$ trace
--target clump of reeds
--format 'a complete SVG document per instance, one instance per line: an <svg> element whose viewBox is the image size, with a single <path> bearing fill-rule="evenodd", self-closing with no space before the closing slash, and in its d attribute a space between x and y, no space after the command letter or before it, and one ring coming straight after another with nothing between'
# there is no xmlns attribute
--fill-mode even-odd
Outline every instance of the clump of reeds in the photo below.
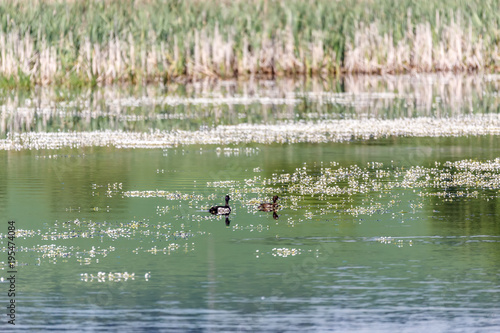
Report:
<svg viewBox="0 0 500 333"><path fill-rule="evenodd" d="M443 71L467 71L500 68L500 15L490 8L499 8L500 0L464 2L453 0L444 2L432 1L416 4L409 0L401 0L396 7L392 0L350 3L319 0L311 2L296 0L282 2L263 0L244 1L238 0L223 5L221 1L126 0L122 1L47 1L20 0L9 2L0 0L0 85L67 84L104 84L114 82L138 82L167 81L178 78L197 79L204 77L225 78L260 75L269 77L299 75L332 75L344 72L357 73L387 73ZM412 15L406 8L416 8Z"/></svg>
<svg viewBox="0 0 500 333"><path fill-rule="evenodd" d="M174 38L173 46L158 40L154 31L148 31L149 40L138 45L130 33L125 40L112 31L106 44L92 43L87 37L78 45L72 45L70 37L59 40L59 46L72 50L69 57L73 57L70 61L60 58L65 53L55 46L48 45L44 36L37 51L33 38L28 34L20 35L19 31L13 31L6 34L0 31L0 74L5 77L14 77L25 76L35 83L44 85L59 81L70 80L71 75L87 82L100 83L108 83L124 81L151 81L181 77L197 79L204 77L230 78L239 76L256 75L282 76L287 75L322 73L329 72L328 64L335 62L334 58L324 54L322 41L319 37L310 43L307 52L300 52L302 58L296 55L293 35L289 29L276 32L277 39L273 41L264 37L260 44L250 50L248 38L244 38L241 49L236 45L232 35L222 36L217 27L212 33L205 29L183 36L184 43L194 46L181 48L178 41L181 38Z"/></svg>
<svg viewBox="0 0 500 333"><path fill-rule="evenodd" d="M352 73L392 73L450 71L474 71L484 69L490 64L498 62L498 49L485 49L482 36L473 36L471 23L470 22L466 33L460 23L460 16L453 17L447 25L439 22L439 11L436 15L437 25L433 26L428 22L418 23L414 27L411 23L411 15L409 15L407 29L403 39L395 43L391 33L381 34L378 29L378 23L373 23L367 26L361 23L356 27L354 41L347 40L344 64L346 71Z"/></svg>

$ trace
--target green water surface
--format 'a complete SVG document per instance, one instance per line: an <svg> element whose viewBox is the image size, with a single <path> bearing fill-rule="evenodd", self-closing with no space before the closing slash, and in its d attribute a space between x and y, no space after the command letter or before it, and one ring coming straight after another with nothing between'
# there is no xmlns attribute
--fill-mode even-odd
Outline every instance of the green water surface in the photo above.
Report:
<svg viewBox="0 0 500 333"><path fill-rule="evenodd" d="M459 177L459 170L447 167L445 163L466 160L487 164L500 156L499 136L398 138L318 144L180 145L165 149L118 149L111 146L52 150L0 151L0 246L2 250L0 261L2 330L48 331L257 332L388 332L497 332L500 328L500 168L465 172L478 181L461 186L445 185ZM364 93L363 81L341 84L268 88L269 82L256 88L220 88L214 92L180 89L155 94L173 100L150 102L155 93L133 92L131 100L126 92L92 93L75 98L62 93L2 96L1 138L13 132L36 132L117 130L146 132L152 129L190 131L226 124L252 123L373 117L380 119L427 116L442 117L482 113L498 113L498 79L487 81L486 88L467 83L457 97L454 80L443 81L441 89L416 78L398 86L400 98L389 101L383 91L397 91L374 84ZM8 234L9 220L16 225L15 297L9 296ZM207 213L210 206L223 204L225 195L231 195L229 219ZM270 201L277 194L280 206L275 213L258 211L259 203ZM421 178L436 177L435 186L405 182L422 169ZM8 325L7 307L12 298L16 303L16 326ZM321 177L334 171L346 176L324 184ZM177 105L177 96L192 98ZM234 97L219 105L213 100ZM254 98L249 104L239 97ZM337 185L339 193L327 192ZM291 97L288 90L302 92ZM353 102L342 104L347 95Z"/></svg>
<svg viewBox="0 0 500 333"><path fill-rule="evenodd" d="M241 186L247 180L257 176L263 178L305 167L313 172L329 162L362 166L374 161L400 167L415 165L427 166L439 161L473 158L486 160L498 156L499 150L488 138L406 139L376 143L234 147L250 153L218 154L215 146L141 150L92 149L51 152L47 151L2 152L0 200L5 235L8 220L15 220L17 230L28 231L16 238L18 327L44 329L140 330L145 329L199 331L362 330L408 329L419 330L424 328L457 331L463 328L491 330L498 325L500 241L498 189L486 197L448 201L442 198L421 198L413 190L360 194L350 199L354 205L371 196L382 196L382 206L395 199L396 204L377 213L352 215L339 208L322 213L328 202L340 204L346 199L336 195L324 200L302 195L293 209L288 208L294 195L287 192L286 186L276 187L282 206L276 221L270 213L257 211L246 203L253 199L268 201L271 195L257 192L264 185ZM233 195L230 225L226 226L223 219L204 212L213 204L222 204L225 193ZM157 191L180 194L186 197L126 197L126 191ZM212 187L214 181L240 182L240 186ZM126 273L135 277L109 279L109 274ZM102 280L97 277L100 271L106 275Z"/></svg>

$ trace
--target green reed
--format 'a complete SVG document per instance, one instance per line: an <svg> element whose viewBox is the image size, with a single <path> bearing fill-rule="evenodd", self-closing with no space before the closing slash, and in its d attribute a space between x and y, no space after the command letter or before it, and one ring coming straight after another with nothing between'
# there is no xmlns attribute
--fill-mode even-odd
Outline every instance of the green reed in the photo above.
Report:
<svg viewBox="0 0 500 333"><path fill-rule="evenodd" d="M139 0L111 1L49 1L19 0L15 1L0 1L0 80L1 86L41 84L73 85L90 84L97 85L114 82L133 82L167 81L178 78L197 79L203 77L242 77L256 75L276 76L297 75L337 75L345 72L362 73L497 70L500 66L500 0L466 2L455 0L416 2L408 0L356 1L273 1L267 0L205 1Z"/></svg>

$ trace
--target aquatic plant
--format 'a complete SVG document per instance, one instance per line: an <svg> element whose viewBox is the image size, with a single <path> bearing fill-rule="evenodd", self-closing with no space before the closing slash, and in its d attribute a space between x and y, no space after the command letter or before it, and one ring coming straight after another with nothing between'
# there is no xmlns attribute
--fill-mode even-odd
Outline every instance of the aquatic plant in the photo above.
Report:
<svg viewBox="0 0 500 333"><path fill-rule="evenodd" d="M500 158L485 161L465 160L441 163L436 162L434 167L414 166L407 168L373 162L368 163L365 167L357 165L340 166L336 162L324 163L320 166L312 167L306 164L290 173L273 174L269 177L260 177L258 183L239 182L230 191L239 193L241 204L250 207L252 211L256 211L256 205L259 201L247 197L265 193L279 193L284 198L283 210L303 213L300 222L333 212L357 217L390 214L394 217L396 213L401 216L401 206L414 212L424 208L424 203L427 198L437 198L444 201L471 199L488 200L499 197L500 183ZM409 203L400 199L406 193L413 197ZM207 187L220 188L219 184L207 183ZM314 206L309 203L314 202Z"/></svg>
<svg viewBox="0 0 500 333"><path fill-rule="evenodd" d="M151 131L147 133L117 131L59 132L52 133L40 132L8 133L7 139L0 139L0 150L18 150L27 149L31 150L113 146L117 148L171 148L181 145L212 145L257 143L262 144L282 143L280 144L301 143L349 142L355 140L367 140L394 137L448 137L488 135L500 135L500 114L485 114L483 115L459 116L451 118L437 118L426 117L389 120L373 119L354 119L319 121L281 122L273 125L259 124L222 125L209 130L189 131ZM149 194L156 197L170 194L154 191Z"/></svg>
<svg viewBox="0 0 500 333"><path fill-rule="evenodd" d="M261 0L247 1L239 0L224 4L220 1L164 1L154 0L98 1L47 1L19 0L0 2L0 85L5 87L20 86L30 87L35 84L82 85L99 85L114 82L164 82L176 79L198 79L202 77L225 78L259 75L272 77L290 75L327 75L345 72L366 73L395 73L415 71L451 71L496 70L500 67L499 0L462 2L457 0L415 2L408 0L395 2L391 0L349 2L320 0L312 2L294 0L285 2Z"/></svg>

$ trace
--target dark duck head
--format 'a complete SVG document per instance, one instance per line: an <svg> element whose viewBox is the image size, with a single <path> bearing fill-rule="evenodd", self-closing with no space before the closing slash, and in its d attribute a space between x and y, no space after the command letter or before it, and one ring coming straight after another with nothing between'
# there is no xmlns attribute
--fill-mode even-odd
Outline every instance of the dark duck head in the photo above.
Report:
<svg viewBox="0 0 500 333"><path fill-rule="evenodd" d="M209 213L213 214L214 215L228 215L231 213L231 209L229 206L229 202L230 198L229 195L226 195L225 200L225 206L214 206L209 209Z"/></svg>
<svg viewBox="0 0 500 333"><path fill-rule="evenodd" d="M260 204L258 208L260 211L264 211L268 212L277 210L279 205L278 206L277 201L279 198L278 196L274 196L273 199L273 203L264 203Z"/></svg>

